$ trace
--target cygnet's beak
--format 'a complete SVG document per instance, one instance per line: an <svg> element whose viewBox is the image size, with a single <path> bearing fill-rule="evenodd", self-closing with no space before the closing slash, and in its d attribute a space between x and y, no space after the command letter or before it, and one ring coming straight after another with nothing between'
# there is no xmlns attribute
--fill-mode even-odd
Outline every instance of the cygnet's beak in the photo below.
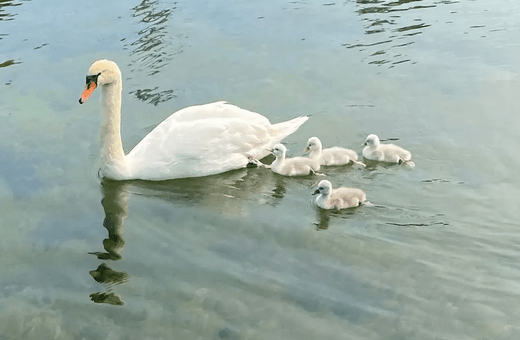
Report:
<svg viewBox="0 0 520 340"><path fill-rule="evenodd" d="M362 144L360 145L362 146L367 146L368 145L366 141Z"/></svg>
<svg viewBox="0 0 520 340"><path fill-rule="evenodd" d="M309 152L310 151L309 147L305 147L303 150L303 152Z"/></svg>
<svg viewBox="0 0 520 340"><path fill-rule="evenodd" d="M319 189L316 189L313 193L312 195L316 195L320 193Z"/></svg>

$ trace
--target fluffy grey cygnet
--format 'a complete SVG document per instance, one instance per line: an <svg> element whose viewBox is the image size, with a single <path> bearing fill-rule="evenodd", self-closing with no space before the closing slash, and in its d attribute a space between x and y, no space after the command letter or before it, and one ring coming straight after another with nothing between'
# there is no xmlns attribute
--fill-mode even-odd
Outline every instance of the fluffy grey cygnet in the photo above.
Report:
<svg viewBox="0 0 520 340"><path fill-rule="evenodd" d="M317 160L321 165L331 166L332 165L346 165L351 163L359 165L365 167L364 163L357 161L358 157L357 153L353 150L348 149L339 147L335 147L327 148L323 149L322 144L319 138L315 137L308 138L307 147L303 150L310 153L309 158Z"/></svg>
<svg viewBox="0 0 520 340"><path fill-rule="evenodd" d="M277 173L281 175L290 176L302 176L312 174L316 174L320 167L319 163L315 160L303 157L286 158L286 152L287 150L285 146L281 144L277 144L273 147L272 152L276 158L274 162L270 166L273 172Z"/></svg>
<svg viewBox="0 0 520 340"><path fill-rule="evenodd" d="M324 209L343 209L356 207L366 202L366 194L361 189L342 187L333 190L331 181L325 180L320 181L316 190L312 195L318 195L315 200L317 206Z"/></svg>
<svg viewBox="0 0 520 340"><path fill-rule="evenodd" d="M400 164L405 163L413 168L415 165L411 160L412 156L410 152L396 145L392 144L381 144L378 136L374 134L371 134L367 136L365 143L364 142L365 147L362 152L363 157L367 159L376 161L392 163L398 163Z"/></svg>

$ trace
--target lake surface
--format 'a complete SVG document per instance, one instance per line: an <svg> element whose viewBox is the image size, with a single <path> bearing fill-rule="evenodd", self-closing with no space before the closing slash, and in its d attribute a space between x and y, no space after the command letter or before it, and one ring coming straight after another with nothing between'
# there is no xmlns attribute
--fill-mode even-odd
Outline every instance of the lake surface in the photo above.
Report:
<svg viewBox="0 0 520 340"><path fill-rule="evenodd" d="M516 0L315 1L94 1L84 2L6 0L0 6L0 340L23 339L286 339L520 339L520 280L519 185L520 77L520 12ZM360 152L366 135L374 133L411 151L417 168L371 164L368 168L338 167L322 169L333 184L362 188L373 205L340 212L321 212L311 205L311 194L321 177L284 178L264 169L244 169L210 177L153 183L104 181L98 178L99 93L83 106L77 104L89 65L100 57L117 61L124 75L122 138L127 151L170 113L187 106L221 100L261 113L275 123L305 114L312 118L284 142L291 156L299 155L309 137L318 135L326 146L340 145Z"/></svg>

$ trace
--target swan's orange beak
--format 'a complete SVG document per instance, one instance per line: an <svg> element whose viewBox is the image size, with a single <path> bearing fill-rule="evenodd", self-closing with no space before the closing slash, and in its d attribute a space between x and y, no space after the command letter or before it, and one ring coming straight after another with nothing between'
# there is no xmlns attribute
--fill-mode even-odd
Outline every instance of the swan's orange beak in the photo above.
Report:
<svg viewBox="0 0 520 340"><path fill-rule="evenodd" d="M91 95L96 88L97 86L95 82L93 81L89 82L88 82L85 89L81 95L79 101L80 104L83 104Z"/></svg>

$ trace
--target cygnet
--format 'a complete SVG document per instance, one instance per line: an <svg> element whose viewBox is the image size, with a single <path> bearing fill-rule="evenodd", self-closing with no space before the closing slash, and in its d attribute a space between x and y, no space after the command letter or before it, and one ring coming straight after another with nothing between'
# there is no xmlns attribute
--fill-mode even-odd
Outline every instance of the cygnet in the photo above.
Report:
<svg viewBox="0 0 520 340"><path fill-rule="evenodd" d="M405 163L413 168L415 165L411 160L412 156L410 152L396 145L392 144L381 144L378 136L374 134L370 134L366 139L365 143L363 144L365 147L362 152L363 157L370 160L380 161L381 162L398 163L400 164Z"/></svg>
<svg viewBox="0 0 520 340"><path fill-rule="evenodd" d="M312 174L316 174L320 167L319 163L315 160L303 157L285 158L287 149L283 144L277 144L273 147L272 152L276 158L274 162L270 166L273 172L277 173L281 175L290 176L302 176Z"/></svg>
<svg viewBox="0 0 520 340"><path fill-rule="evenodd" d="M317 206L324 209L343 209L356 207L366 202L366 194L361 189L342 187L333 190L331 181L323 180L319 182L317 189L314 191L313 195L318 195L315 200Z"/></svg>
<svg viewBox="0 0 520 340"><path fill-rule="evenodd" d="M357 161L358 157L357 153L354 151L349 149L338 147L334 147L323 149L321 141L316 137L312 137L308 139L306 148L304 149L305 153L310 151L309 158L314 159L318 161L320 165L346 165L350 163L359 165L365 167L364 163Z"/></svg>

